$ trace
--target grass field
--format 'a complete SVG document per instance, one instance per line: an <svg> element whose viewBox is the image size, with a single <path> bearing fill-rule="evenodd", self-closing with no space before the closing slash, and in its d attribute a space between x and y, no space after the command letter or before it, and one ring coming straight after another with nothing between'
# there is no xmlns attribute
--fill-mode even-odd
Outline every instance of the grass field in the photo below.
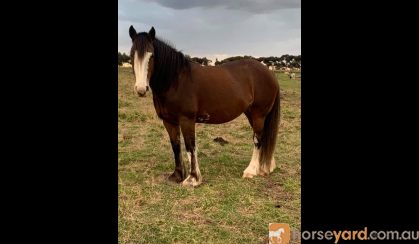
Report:
<svg viewBox="0 0 419 244"><path fill-rule="evenodd" d="M150 93L143 99L133 93L134 79L131 68L119 68L118 89L118 144L119 156L118 160L119 178L118 183L119 199L118 236L121 243L265 243L268 232L268 224L273 222L290 224L291 228L300 229L300 197L301 179L300 149L300 74L297 74L297 80L291 80L284 74L276 72L281 88L281 120L275 157L278 168L267 177L256 177L252 179L241 179L243 170L247 167L252 155L252 131L244 115L231 122L220 125L211 125L197 124L196 130L199 162L204 184L196 188L185 188L170 182L165 179L174 169L174 160L168 136L161 121L156 115ZM217 137L222 137L230 143L223 146L212 140ZM182 144L183 159L187 162L186 153Z"/></svg>

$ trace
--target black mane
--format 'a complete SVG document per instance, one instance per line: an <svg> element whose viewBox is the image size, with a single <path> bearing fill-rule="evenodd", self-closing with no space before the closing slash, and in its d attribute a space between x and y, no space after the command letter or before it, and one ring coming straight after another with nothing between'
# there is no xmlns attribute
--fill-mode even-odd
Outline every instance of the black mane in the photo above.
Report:
<svg viewBox="0 0 419 244"><path fill-rule="evenodd" d="M168 90L172 85L177 87L178 78L180 73L183 71L190 71L190 64L189 60L185 57L183 53L170 46L170 45L156 38L153 42L154 52L154 67L153 72L150 78L150 86L153 92L160 94Z"/></svg>

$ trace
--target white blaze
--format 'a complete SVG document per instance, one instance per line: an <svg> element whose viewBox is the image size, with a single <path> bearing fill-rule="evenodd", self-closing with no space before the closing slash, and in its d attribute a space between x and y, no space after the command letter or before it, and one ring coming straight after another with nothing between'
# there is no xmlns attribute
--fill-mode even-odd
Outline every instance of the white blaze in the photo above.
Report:
<svg viewBox="0 0 419 244"><path fill-rule="evenodd" d="M134 55L134 70L136 82L135 84L135 88L136 92L141 91L145 92L149 81L147 79L148 69L148 65L150 58L152 54L151 52L146 52L142 60L139 59L137 51L136 51Z"/></svg>

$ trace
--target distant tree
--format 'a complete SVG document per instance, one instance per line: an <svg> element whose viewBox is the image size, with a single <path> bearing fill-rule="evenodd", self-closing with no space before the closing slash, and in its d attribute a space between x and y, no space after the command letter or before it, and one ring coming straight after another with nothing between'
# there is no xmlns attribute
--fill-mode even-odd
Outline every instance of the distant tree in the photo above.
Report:
<svg viewBox="0 0 419 244"><path fill-rule="evenodd" d="M192 57L194 58L188 58L192 61L198 63L202 65L208 66L212 61L208 59L205 57L201 58L197 57Z"/></svg>
<svg viewBox="0 0 419 244"><path fill-rule="evenodd" d="M198 57L193 57L191 58L190 59L190 60L197 63L202 64L202 59Z"/></svg>
<svg viewBox="0 0 419 244"><path fill-rule="evenodd" d="M297 68L301 68L301 55L299 55L295 57L295 61L296 61Z"/></svg>
<svg viewBox="0 0 419 244"><path fill-rule="evenodd" d="M280 57L271 56L267 57L261 57L257 58L257 60L264 63L269 66L274 66L278 69L282 68L283 67L287 67L300 68L301 66L301 55L296 56L292 55L285 54Z"/></svg>
<svg viewBox="0 0 419 244"><path fill-rule="evenodd" d="M210 60L205 57L204 57L202 61L204 62L202 64L206 66L208 66L211 62L212 64L212 60Z"/></svg>
<svg viewBox="0 0 419 244"><path fill-rule="evenodd" d="M119 51L118 53L118 65L121 66L122 66L122 55Z"/></svg>
<svg viewBox="0 0 419 244"><path fill-rule="evenodd" d="M131 60L130 56L126 55L128 54L118 52L118 65L121 66L122 66L123 63L130 63L131 65Z"/></svg>
<svg viewBox="0 0 419 244"><path fill-rule="evenodd" d="M278 62L275 64L275 68L277 69L281 69L281 68L285 67L284 63L282 62Z"/></svg>
<svg viewBox="0 0 419 244"><path fill-rule="evenodd" d="M130 56L126 55L128 54L123 53L122 56L122 62L126 62L131 63L131 59Z"/></svg>

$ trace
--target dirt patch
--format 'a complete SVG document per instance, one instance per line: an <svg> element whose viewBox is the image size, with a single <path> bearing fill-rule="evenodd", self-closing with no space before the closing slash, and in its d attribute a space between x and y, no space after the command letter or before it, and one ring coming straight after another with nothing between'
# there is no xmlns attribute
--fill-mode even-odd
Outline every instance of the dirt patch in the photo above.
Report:
<svg viewBox="0 0 419 244"><path fill-rule="evenodd" d="M289 202L295 199L295 195L290 192L286 191L280 182L274 182L270 180L268 180L265 185L263 192L264 195L276 201L276 203L274 207L278 208L283 207L284 203Z"/></svg>

